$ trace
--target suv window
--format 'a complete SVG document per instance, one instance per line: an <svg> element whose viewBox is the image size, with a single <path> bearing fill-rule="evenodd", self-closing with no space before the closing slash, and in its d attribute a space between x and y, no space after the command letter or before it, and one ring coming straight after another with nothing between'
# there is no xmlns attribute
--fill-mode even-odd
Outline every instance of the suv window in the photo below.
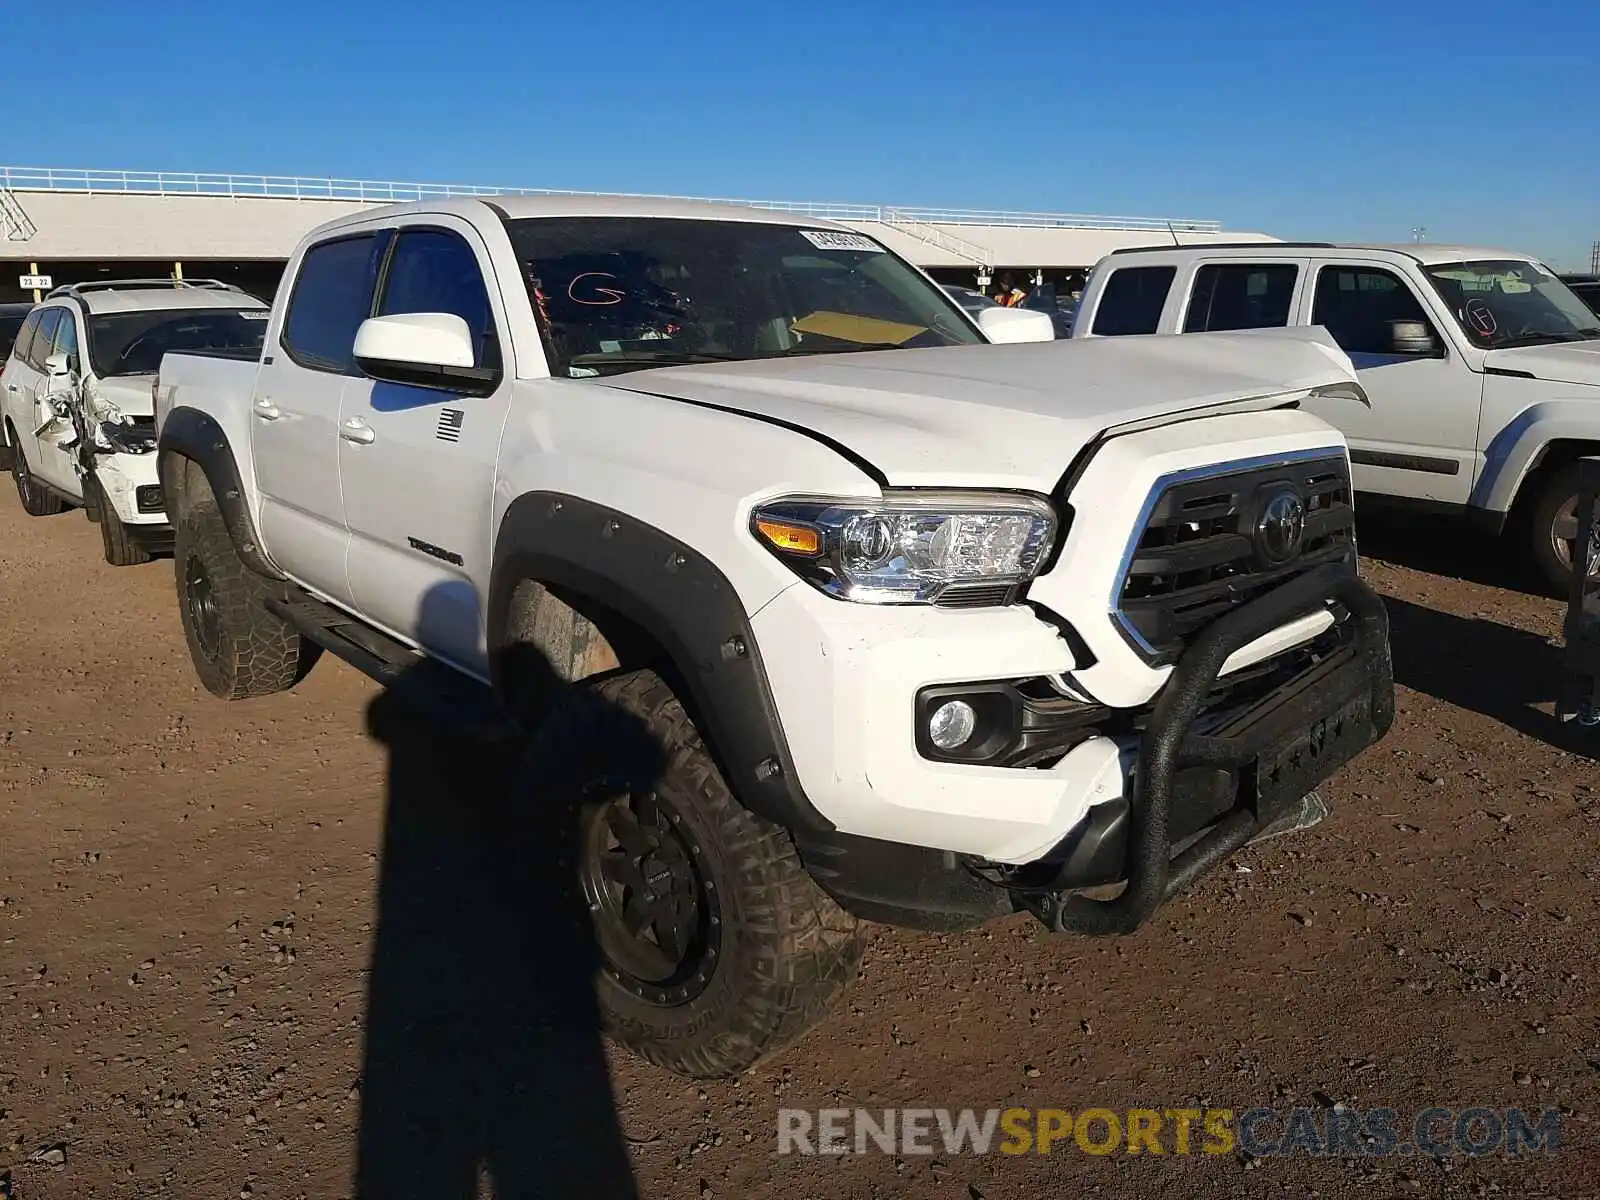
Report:
<svg viewBox="0 0 1600 1200"><path fill-rule="evenodd" d="M58 320L63 314L59 307L50 307L43 310L33 339L28 348L27 364L37 370L43 370L45 360L51 352Z"/></svg>
<svg viewBox="0 0 1600 1200"><path fill-rule="evenodd" d="M291 294L281 342L294 362L310 369L353 375L359 374L353 359L354 337L361 323L371 314L377 267L389 235L375 231L313 245L305 254Z"/></svg>
<svg viewBox="0 0 1600 1200"><path fill-rule="evenodd" d="M1391 271L1375 267L1330 267L1321 268L1317 278L1311 322L1325 327L1343 350L1352 354L1392 354L1394 350L1390 322L1401 320L1423 321L1433 328L1422 306L1408 285Z"/></svg>
<svg viewBox="0 0 1600 1200"><path fill-rule="evenodd" d="M1287 326L1299 268L1295 264L1207 264L1197 269L1183 328L1184 332L1222 331Z"/></svg>
<svg viewBox="0 0 1600 1200"><path fill-rule="evenodd" d="M31 345L41 317L44 310L34 309L28 313L18 334L13 350L14 357L20 362L27 363L29 358Z"/></svg>
<svg viewBox="0 0 1600 1200"><path fill-rule="evenodd" d="M70 366L75 371L79 369L78 344L76 321L70 310L62 309L50 353L66 355Z"/></svg>
<svg viewBox="0 0 1600 1200"><path fill-rule="evenodd" d="M1104 285L1091 332L1098 335L1134 335L1155 333L1159 327L1160 317L1176 273L1174 266L1123 267L1112 272Z"/></svg>
<svg viewBox="0 0 1600 1200"><path fill-rule="evenodd" d="M476 368L499 368L500 354L489 296L482 271L471 248L461 237L447 231L431 229L401 229L385 277L384 292L376 315L435 312L456 314L465 321L473 337Z"/></svg>

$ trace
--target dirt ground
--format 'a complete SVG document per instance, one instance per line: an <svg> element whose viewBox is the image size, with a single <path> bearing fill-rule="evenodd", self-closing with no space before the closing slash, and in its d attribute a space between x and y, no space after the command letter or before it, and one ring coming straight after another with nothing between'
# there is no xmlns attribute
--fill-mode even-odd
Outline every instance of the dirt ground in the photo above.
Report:
<svg viewBox="0 0 1600 1200"><path fill-rule="evenodd" d="M623 1196L629 1165L642 1197L911 1197L1600 1196L1600 972L1595 951L1600 775L1581 743L1563 751L1547 714L1558 676L1559 605L1528 593L1491 546L1367 520L1368 572L1390 599L1400 700L1397 730L1327 787L1335 815L1315 831L1248 849L1131 938L1107 942L1048 936L1027 916L954 937L875 929L860 979L837 1012L798 1045L739 1081L695 1086L659 1072L562 1023L562 966L543 929L535 857L482 779L496 764L383 704L367 679L327 658L293 694L228 706L195 685L177 622L170 559L122 571L101 564L97 531L78 514L30 520L7 488L0 500L0 1182L0 1194L27 1197L426 1197ZM1277 1107L1338 1104L1413 1113L1429 1106L1559 1108L1561 1145L1553 1155L1342 1159L1088 1155L1066 1143L1049 1155L781 1157L775 1153L778 1108ZM595 1182L581 1190L554 1182L576 1160Z"/></svg>

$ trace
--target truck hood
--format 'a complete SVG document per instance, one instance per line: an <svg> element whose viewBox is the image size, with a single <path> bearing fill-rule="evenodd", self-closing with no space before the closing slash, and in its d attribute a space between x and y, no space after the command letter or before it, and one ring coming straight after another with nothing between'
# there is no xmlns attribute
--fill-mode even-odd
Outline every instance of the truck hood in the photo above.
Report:
<svg viewBox="0 0 1600 1200"><path fill-rule="evenodd" d="M1600 340L1491 350L1484 357L1484 368L1528 372L1540 380L1585 385L1600 385Z"/></svg>
<svg viewBox="0 0 1600 1200"><path fill-rule="evenodd" d="M91 386L96 409L103 414L109 406L113 406L124 415L130 417L153 417L152 384L156 376L150 375L120 376L95 380Z"/></svg>
<svg viewBox="0 0 1600 1200"><path fill-rule="evenodd" d="M1050 490L1085 444L1112 428L1158 424L1203 413L1271 408L1290 402L1313 388L1356 384L1350 360L1322 329L1134 337L832 354L643 370L607 379L604 386L714 406L801 428L831 440L864 459L893 485L1006 486Z"/></svg>

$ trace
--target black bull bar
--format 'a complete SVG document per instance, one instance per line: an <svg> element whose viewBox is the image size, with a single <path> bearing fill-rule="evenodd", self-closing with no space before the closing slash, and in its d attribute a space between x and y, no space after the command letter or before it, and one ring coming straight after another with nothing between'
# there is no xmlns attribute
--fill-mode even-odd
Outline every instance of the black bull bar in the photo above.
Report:
<svg viewBox="0 0 1600 1200"><path fill-rule="evenodd" d="M1154 708L1140 746L1131 801L1126 886L1114 899L1101 900L1064 890L1037 898L1032 908L1054 930L1094 935L1132 933L1163 903L1270 826L1293 804L1339 767L1386 734L1394 721L1394 696L1386 611L1380 597L1344 563L1317 568L1219 619L1201 632L1176 664ZM1354 624L1354 641L1311 686L1289 688L1267 717L1228 737L1191 732L1229 655L1292 620L1340 604ZM1240 773L1256 766L1257 802L1234 808L1174 857L1170 834L1176 775L1187 768L1216 768Z"/></svg>

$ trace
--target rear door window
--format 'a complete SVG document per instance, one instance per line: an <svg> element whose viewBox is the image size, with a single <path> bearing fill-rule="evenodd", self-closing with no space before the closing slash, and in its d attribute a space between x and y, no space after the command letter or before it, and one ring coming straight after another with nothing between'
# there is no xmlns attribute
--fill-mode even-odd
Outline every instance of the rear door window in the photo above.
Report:
<svg viewBox="0 0 1600 1200"><path fill-rule="evenodd" d="M45 360L51 353L57 326L62 313L61 309L57 307L43 309L38 327L28 349L27 364L37 370L43 370Z"/></svg>
<svg viewBox="0 0 1600 1200"><path fill-rule="evenodd" d="M359 326L371 313L378 266L390 231L375 231L313 245L305 254L291 293L282 341L285 350L300 367L339 374L360 375L353 358L354 339Z"/></svg>
<svg viewBox="0 0 1600 1200"><path fill-rule="evenodd" d="M1288 324L1299 271L1296 264L1214 263L1201 266L1196 272L1183 328L1184 332L1197 332L1282 327Z"/></svg>
<svg viewBox="0 0 1600 1200"><path fill-rule="evenodd" d="M1177 270L1174 266L1121 267L1111 272L1102 290L1091 331L1095 335L1131 335L1152 334L1158 331L1161 315Z"/></svg>
<svg viewBox="0 0 1600 1200"><path fill-rule="evenodd" d="M35 309L27 314L12 351L13 355L19 362L27 363L32 342L43 310Z"/></svg>

